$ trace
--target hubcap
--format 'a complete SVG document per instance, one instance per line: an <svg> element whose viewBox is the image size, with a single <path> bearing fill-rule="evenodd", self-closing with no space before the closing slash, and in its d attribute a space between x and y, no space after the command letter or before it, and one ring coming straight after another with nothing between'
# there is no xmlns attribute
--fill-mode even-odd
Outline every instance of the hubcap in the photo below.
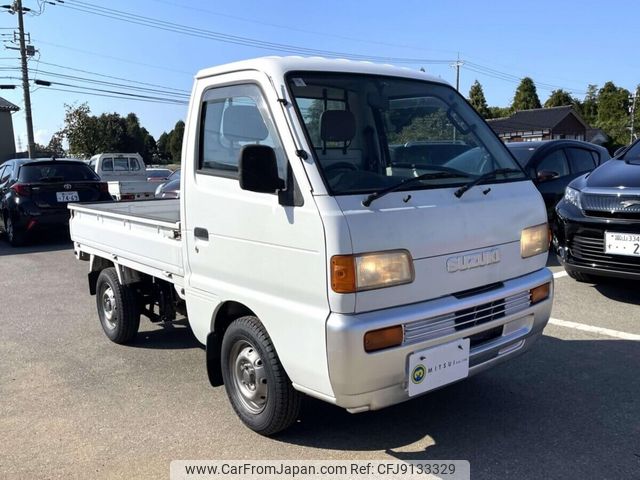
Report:
<svg viewBox="0 0 640 480"><path fill-rule="evenodd" d="M116 329L116 322L113 320L115 308L115 298L114 293L111 287L107 286L102 295L102 306L105 322L108 328L112 329Z"/></svg>
<svg viewBox="0 0 640 480"><path fill-rule="evenodd" d="M232 367L233 385L238 393L238 397L243 404L245 408L253 414L257 414L263 411L267 402L268 391L266 374L264 364L257 351L248 341L240 340L233 345L230 355L230 363Z"/></svg>

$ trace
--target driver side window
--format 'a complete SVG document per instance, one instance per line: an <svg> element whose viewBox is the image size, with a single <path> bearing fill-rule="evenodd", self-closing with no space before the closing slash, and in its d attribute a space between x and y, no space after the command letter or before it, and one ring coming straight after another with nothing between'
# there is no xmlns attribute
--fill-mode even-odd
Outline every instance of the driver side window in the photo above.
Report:
<svg viewBox="0 0 640 480"><path fill-rule="evenodd" d="M562 149L554 151L546 156L543 160L539 162L536 170L538 175L543 171L554 172L557 174L557 178L564 177L570 173L566 155Z"/></svg>
<svg viewBox="0 0 640 480"><path fill-rule="evenodd" d="M267 145L274 149L276 156L280 178L286 180L287 163L285 154L269 111L261 91L256 85L247 84L212 89L206 92L202 105L199 141L199 149L197 173L237 179L239 159L243 147L247 145Z"/></svg>

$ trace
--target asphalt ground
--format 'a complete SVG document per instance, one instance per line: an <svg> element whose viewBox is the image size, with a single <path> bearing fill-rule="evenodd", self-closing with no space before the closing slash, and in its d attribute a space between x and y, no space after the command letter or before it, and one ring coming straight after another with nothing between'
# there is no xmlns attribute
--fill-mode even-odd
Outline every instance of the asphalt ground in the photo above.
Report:
<svg viewBox="0 0 640 480"><path fill-rule="evenodd" d="M263 438L244 427L232 411L223 388L211 388L205 372L205 353L184 323L168 330L144 320L135 345L124 347L109 342L96 319L95 297L89 296L86 284L87 263L75 261L70 244L62 239L50 238L30 246L14 250L0 238L0 479L75 478L99 479L168 478L170 461L174 459L465 459L470 461L473 479L623 479L640 478L640 284L620 281L584 285L565 276L552 258L548 264L558 274L552 324L529 353L458 384L381 411L352 415L336 407L307 398L299 422L276 438ZM569 327L564 322L595 327L587 330ZM608 334L597 333L603 327Z"/></svg>

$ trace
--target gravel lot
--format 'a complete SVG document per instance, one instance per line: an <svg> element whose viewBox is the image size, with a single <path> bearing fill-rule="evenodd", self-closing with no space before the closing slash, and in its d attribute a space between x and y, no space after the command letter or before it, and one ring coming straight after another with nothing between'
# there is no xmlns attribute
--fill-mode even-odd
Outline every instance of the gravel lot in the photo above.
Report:
<svg viewBox="0 0 640 480"><path fill-rule="evenodd" d="M467 459L471 462L472 479L611 478L640 478L640 285L618 281L600 285L580 284L565 276L557 278L553 319L613 330L604 334L569 327L559 321L548 326L543 337L529 354L451 387L383 411L355 415L308 398L299 423L275 439L262 438L245 428L232 412L223 389L209 386L204 365L205 353L184 324L167 330L144 321L136 345L125 347L108 342L97 320L94 297L89 296L86 285L86 263L75 261L69 243L56 239L15 250L0 238L0 436L3 440L0 468L0 478L167 478L171 459ZM549 263L554 272L562 272L553 259Z"/></svg>

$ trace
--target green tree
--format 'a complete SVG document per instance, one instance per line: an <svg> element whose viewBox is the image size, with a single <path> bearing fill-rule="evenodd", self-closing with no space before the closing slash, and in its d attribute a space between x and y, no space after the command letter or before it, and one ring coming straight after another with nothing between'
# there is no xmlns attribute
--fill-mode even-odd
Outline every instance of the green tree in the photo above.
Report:
<svg viewBox="0 0 640 480"><path fill-rule="evenodd" d="M154 138L146 129L147 128L141 127L141 134L143 141L143 149L141 153L144 159L147 164L155 163L158 155L157 146L156 142Z"/></svg>
<svg viewBox="0 0 640 480"><path fill-rule="evenodd" d="M628 143L630 137L629 132L630 121L629 108L630 92L626 89L616 86L613 82L609 81L598 91L597 104L597 117L596 126L604 130L611 139L609 147L614 148Z"/></svg>
<svg viewBox="0 0 640 480"><path fill-rule="evenodd" d="M490 107L488 108L489 112L489 117L486 117L492 119L496 118L500 118L509 117L510 116L512 112L510 108L511 107Z"/></svg>
<svg viewBox="0 0 640 480"><path fill-rule="evenodd" d="M66 154L63 145L63 141L64 135L62 131L60 131L53 134L46 148L52 155L58 158L65 157Z"/></svg>
<svg viewBox="0 0 640 480"><path fill-rule="evenodd" d="M165 163L169 163L171 159L171 156L169 147L171 139L171 133L163 132L159 137L157 143L157 153L159 158Z"/></svg>
<svg viewBox="0 0 640 480"><path fill-rule="evenodd" d="M590 125L596 125L598 118L598 90L597 85L589 84L587 90L584 100L582 103L581 114L585 121Z"/></svg>
<svg viewBox="0 0 640 480"><path fill-rule="evenodd" d="M69 154L75 156L88 157L94 154L98 151L96 145L96 118L91 115L90 108L86 102L77 106L74 106L65 104L65 116L63 133L66 137L69 145Z"/></svg>
<svg viewBox="0 0 640 480"><path fill-rule="evenodd" d="M525 76L522 80L516 90L511 108L514 111L534 109L542 107L536 89L535 84L531 78Z"/></svg>
<svg viewBox="0 0 640 480"><path fill-rule="evenodd" d="M482 86L477 79L470 88L469 93L469 102L474 108L484 119L491 118L491 113L488 106L483 90Z"/></svg>
<svg viewBox="0 0 640 480"><path fill-rule="evenodd" d="M173 163L181 163L181 156L183 139L185 124L181 119L176 124L173 130L170 135L169 149Z"/></svg>
<svg viewBox="0 0 640 480"><path fill-rule="evenodd" d="M570 93L562 89L558 89L552 91L548 99L545 101L544 106L546 108L564 106L573 106L576 104L576 100L572 97Z"/></svg>

